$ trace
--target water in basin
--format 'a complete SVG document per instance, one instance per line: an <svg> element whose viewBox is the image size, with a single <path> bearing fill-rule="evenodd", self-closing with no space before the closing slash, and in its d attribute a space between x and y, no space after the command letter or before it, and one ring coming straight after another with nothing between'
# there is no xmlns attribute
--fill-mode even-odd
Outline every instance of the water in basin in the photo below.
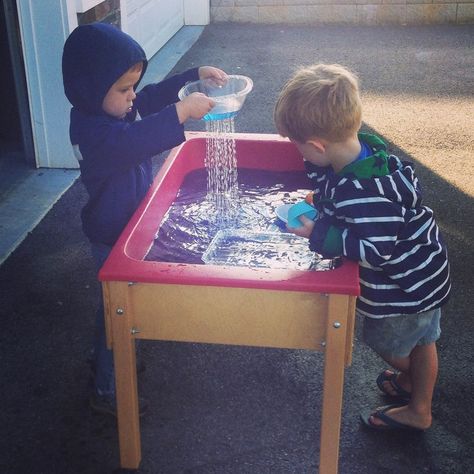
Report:
<svg viewBox="0 0 474 474"><path fill-rule="evenodd" d="M145 259L155 261L204 264L203 257L216 235L220 232L223 237L221 250L208 255L217 264L251 266L260 267L326 270L334 267L334 261L321 258L309 250L307 239L292 236L296 240L280 245L288 236L284 224L275 216L275 209L285 203L296 203L307 195L309 187L309 180L303 171L280 171L238 168L238 211L232 222L228 221L228 227L224 230L212 220L213 212L213 205L207 198L207 169L201 168L188 174L183 182L177 197L162 220L155 239ZM252 238L238 241L233 237L238 238L242 231L272 234L273 243ZM232 253L226 253L233 241ZM251 256L248 251L253 248Z"/></svg>

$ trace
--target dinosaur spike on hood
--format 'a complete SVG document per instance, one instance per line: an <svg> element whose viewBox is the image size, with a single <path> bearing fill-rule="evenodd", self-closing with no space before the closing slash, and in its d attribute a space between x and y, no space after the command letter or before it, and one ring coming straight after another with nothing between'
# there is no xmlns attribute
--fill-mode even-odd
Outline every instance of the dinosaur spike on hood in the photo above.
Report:
<svg viewBox="0 0 474 474"><path fill-rule="evenodd" d="M70 35L64 46L62 61L63 80L65 93L68 99L75 108L90 114L103 114L102 102L111 86L136 63L143 62L143 68L140 80L145 72L147 65L146 55L142 48L135 40L112 25L101 23L93 23L77 27Z"/></svg>

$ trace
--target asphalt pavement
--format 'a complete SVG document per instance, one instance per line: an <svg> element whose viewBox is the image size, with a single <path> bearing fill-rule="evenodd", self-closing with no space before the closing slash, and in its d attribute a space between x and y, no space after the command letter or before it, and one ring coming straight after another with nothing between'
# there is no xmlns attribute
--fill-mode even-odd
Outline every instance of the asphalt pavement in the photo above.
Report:
<svg viewBox="0 0 474 474"><path fill-rule="evenodd" d="M433 404L434 425L425 433L372 432L359 424L360 410L385 404L374 385L378 373L386 366L360 341L358 320L352 365L346 371L339 471L343 474L405 473L472 473L474 460L473 369L474 336L472 275L474 267L474 182L472 168L474 144L474 26L374 27L217 24L206 27L200 38L175 66L175 72L206 63L218 66L230 73L251 76L255 85L236 121L236 132L275 133L271 112L279 90L296 66L319 62L341 63L359 74L363 91L365 130L375 131L386 139L392 152L416 163L426 202L435 211L450 253L453 281L452 299L444 309L439 345L440 371ZM80 211L87 198L82 184L76 181L0 268L1 305L0 362L1 395L0 426L0 472L7 474L106 474L120 467L116 420L92 413L87 405L90 377L87 358L93 332L95 307L100 291L86 239L81 232ZM322 379L322 355L313 352L161 342L143 342L139 350L147 370L139 376L139 393L148 399L151 407L141 423L143 461L138 472L150 474L317 473ZM188 122L188 130L203 130L202 122ZM157 168L164 157L156 158Z"/></svg>

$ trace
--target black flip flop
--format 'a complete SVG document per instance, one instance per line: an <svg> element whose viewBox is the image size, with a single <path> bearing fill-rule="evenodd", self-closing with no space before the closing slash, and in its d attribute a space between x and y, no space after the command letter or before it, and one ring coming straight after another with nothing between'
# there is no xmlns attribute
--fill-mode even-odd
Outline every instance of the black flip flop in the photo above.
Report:
<svg viewBox="0 0 474 474"><path fill-rule="evenodd" d="M405 405L395 404L384 406L376 410L366 410L360 413L360 417L363 423L368 427L375 430L384 431L389 431L398 430L418 432L422 432L425 430L418 428L414 427L398 422L386 414L387 411L393 408L396 408ZM370 419L371 416L377 418L385 423L384 425L376 425L371 422Z"/></svg>
<svg viewBox="0 0 474 474"><path fill-rule="evenodd" d="M411 393L403 389L398 383L396 379L398 374L385 369L379 375L376 380L377 385L384 395L392 398L396 398L400 399L404 401L409 401L411 397ZM384 388L383 383L388 381L391 385L396 394L394 395L387 392ZM386 375L386 371L391 372L390 375Z"/></svg>

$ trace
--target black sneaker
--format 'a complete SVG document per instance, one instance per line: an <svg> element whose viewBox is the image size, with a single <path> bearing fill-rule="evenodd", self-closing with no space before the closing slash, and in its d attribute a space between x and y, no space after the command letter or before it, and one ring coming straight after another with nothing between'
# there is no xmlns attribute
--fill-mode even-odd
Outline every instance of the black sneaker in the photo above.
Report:
<svg viewBox="0 0 474 474"><path fill-rule="evenodd" d="M95 392L90 398L89 401L90 406L94 411L98 413L105 414L117 417L117 410L116 401L115 397L106 396L100 395ZM143 416L147 410L148 406L148 402L144 398L139 397L138 401L139 409L139 417Z"/></svg>

